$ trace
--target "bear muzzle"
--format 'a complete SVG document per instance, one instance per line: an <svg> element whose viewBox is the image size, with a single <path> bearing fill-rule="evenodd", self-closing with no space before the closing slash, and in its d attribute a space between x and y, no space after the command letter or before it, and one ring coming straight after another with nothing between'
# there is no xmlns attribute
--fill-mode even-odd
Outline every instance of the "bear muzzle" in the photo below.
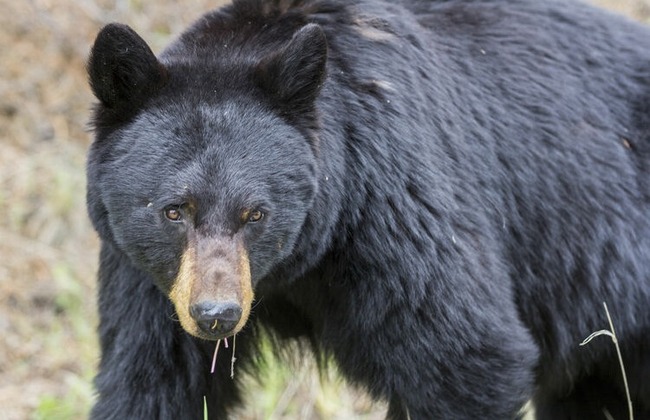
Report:
<svg viewBox="0 0 650 420"><path fill-rule="evenodd" d="M190 335L209 340L216 340L233 335L240 331L247 322L253 300L253 296L248 255L241 240L235 237L200 237L190 240L181 260L177 276L171 289L169 296L175 307L181 325Z"/></svg>

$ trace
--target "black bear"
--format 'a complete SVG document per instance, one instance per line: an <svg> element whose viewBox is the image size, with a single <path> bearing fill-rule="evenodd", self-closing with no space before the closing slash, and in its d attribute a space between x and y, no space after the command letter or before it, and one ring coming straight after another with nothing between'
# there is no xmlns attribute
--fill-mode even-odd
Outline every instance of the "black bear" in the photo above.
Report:
<svg viewBox="0 0 650 420"><path fill-rule="evenodd" d="M209 372L216 340L235 335L238 366L253 371L260 331L270 331L275 341L294 340L304 343L321 359L333 360L350 382L365 387L373 397L388 402L389 419L516 419L526 401L532 401L539 419L626 418L629 405L614 344L604 338L579 347L586 335L609 326L602 302L608 303L622 352L633 408L638 419L650 416L650 29L582 4L558 0L431 1L333 0L235 0L232 4L205 15L158 56L127 25L109 24L97 36L88 63L91 88L98 100L93 119L95 138L88 161L88 204L90 216L102 240L99 275L101 357L92 418L202 418L205 395L210 417L224 419L241 398L237 377L230 379L230 349L222 347L214 373Z"/></svg>

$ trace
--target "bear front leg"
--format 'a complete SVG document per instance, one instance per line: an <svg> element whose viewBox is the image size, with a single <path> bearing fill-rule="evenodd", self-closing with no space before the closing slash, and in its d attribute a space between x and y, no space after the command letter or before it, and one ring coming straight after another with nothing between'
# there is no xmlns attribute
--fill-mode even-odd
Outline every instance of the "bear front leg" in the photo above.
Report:
<svg viewBox="0 0 650 420"><path fill-rule="evenodd" d="M519 318L512 293L504 280L493 280L508 278L502 273L480 273L479 268L457 262L452 267L433 278L400 275L402 268L389 278L384 277L370 266L362 267L368 275L331 287L332 301L337 302L336 310L329 312L323 335L333 352L341 370L352 382L365 384L373 396L389 400L388 419L513 419L533 394L539 350L529 331Z"/></svg>
<svg viewBox="0 0 650 420"><path fill-rule="evenodd" d="M184 332L175 318L173 306L147 275L133 267L129 259L104 244L101 251L99 278L99 297L101 361L95 381L97 392L97 401L91 412L92 419L151 418L168 419L177 418L203 418L203 401L206 396L210 418L224 418L227 409L238 401L237 383L230 378L230 350L222 348L216 374L210 374L211 358L215 343L196 339ZM238 351L245 352L246 340L238 337Z"/></svg>
<svg viewBox="0 0 650 420"><path fill-rule="evenodd" d="M386 376L392 385L390 409L399 408L400 415L393 418L414 419L439 418L470 419L515 419L534 390L534 369L536 365L538 350L527 332L515 318L507 322L495 319L489 324L483 316L472 319L472 309L466 308L458 312L469 321L466 325L476 327L463 330L464 320L443 335L429 334L437 326L422 324L410 334L402 330L401 336L405 341L401 350L393 348L401 356L387 367ZM497 313L497 308L488 309L483 307L493 314ZM449 322L449 318L444 318L438 322ZM405 335L414 335L412 340ZM426 341L420 338L429 337Z"/></svg>
<svg viewBox="0 0 650 420"><path fill-rule="evenodd" d="M454 337L440 337L424 341L416 337L428 336L427 332L408 332L402 327L400 337L404 340L404 344L394 343L379 351L383 353L387 363L377 372L384 375L381 382L387 385L389 398L388 420L407 420L438 418L471 419L515 419L532 392L534 385L534 372L537 350L525 333L519 334L497 326L490 330L478 327L475 331L460 332ZM511 324L512 331L519 329ZM391 353L398 357L386 356Z"/></svg>

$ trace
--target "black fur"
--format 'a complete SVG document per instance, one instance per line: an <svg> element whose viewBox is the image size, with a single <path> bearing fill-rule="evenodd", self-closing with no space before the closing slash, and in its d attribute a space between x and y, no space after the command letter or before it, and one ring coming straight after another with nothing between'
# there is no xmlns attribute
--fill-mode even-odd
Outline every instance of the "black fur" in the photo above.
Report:
<svg viewBox="0 0 650 420"><path fill-rule="evenodd" d="M88 211L102 239L99 298L102 357L92 418L202 418L202 396L207 395L210 417L220 418L241 399L238 381L229 379L229 350L222 349L216 374L209 374L212 343L193 338L180 329L168 298L189 235L244 236L257 301L247 326L237 336L237 369L253 370L259 327L279 338L309 341L319 357L332 357L347 379L390 403L389 418L503 419L516 417L523 404L532 397L540 419L626 417L627 407L614 346L603 337L581 348L578 343L592 332L609 327L601 303L606 301L612 313L627 369L636 418L650 418L650 29L579 3L556 0L433 1L235 0L234 4L204 16L156 59L136 33L123 25L109 25L99 35L89 62L90 83L100 102L95 113L96 138L88 159ZM161 215L168 205L193 204L190 223L170 224ZM242 226L236 216L242 208L262 208L267 216L258 224Z"/></svg>

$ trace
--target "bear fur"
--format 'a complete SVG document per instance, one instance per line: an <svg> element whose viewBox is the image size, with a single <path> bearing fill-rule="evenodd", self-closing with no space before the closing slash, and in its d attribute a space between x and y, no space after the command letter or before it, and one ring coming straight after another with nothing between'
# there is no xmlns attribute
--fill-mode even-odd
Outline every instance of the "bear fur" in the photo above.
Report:
<svg viewBox="0 0 650 420"><path fill-rule="evenodd" d="M260 331L268 331L278 344L288 339L307 344L320 360L333 360L346 378L389 404L390 419L504 419L517 417L523 405L532 399L539 419L627 418L627 403L615 348L609 339L599 338L584 346L578 344L592 332L610 327L602 303L606 302L616 327L636 417L650 419L650 29L583 4L559 0L426 0L237 0L205 15L156 57L143 39L127 26L111 23L99 33L87 65L92 89L99 101L92 117L95 136L88 158L88 209L101 241L99 295L101 356L92 418L202 418L204 395L211 418L223 418L240 402L239 375L230 378L231 347L220 351L215 374L209 372L216 339L236 334L237 368L254 372ZM228 322L196 315L204 302L217 306L228 301Z"/></svg>

